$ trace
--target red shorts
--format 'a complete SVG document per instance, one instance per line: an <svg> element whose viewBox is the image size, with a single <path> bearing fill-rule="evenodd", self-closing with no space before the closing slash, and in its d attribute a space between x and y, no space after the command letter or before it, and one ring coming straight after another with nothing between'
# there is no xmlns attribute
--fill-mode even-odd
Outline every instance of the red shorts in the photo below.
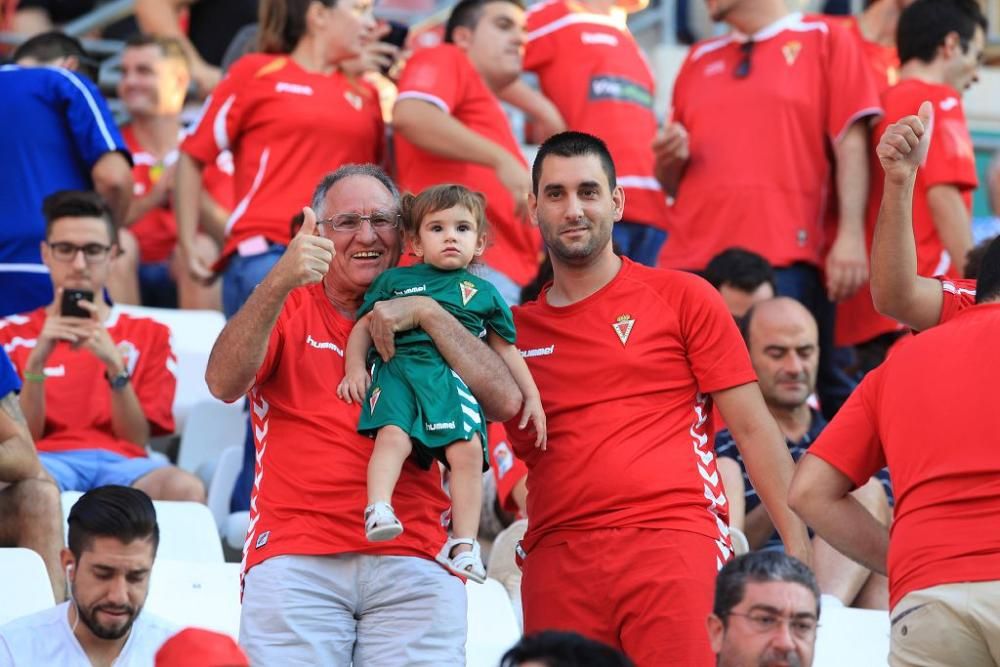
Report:
<svg viewBox="0 0 1000 667"><path fill-rule="evenodd" d="M627 528L598 530L568 537L560 536L543 540L531 550L524 562L521 588L525 634L551 629L574 631L622 650L640 667L663 667L669 665L696 667L716 665L705 623L712 609L719 548L712 538L686 531Z"/></svg>

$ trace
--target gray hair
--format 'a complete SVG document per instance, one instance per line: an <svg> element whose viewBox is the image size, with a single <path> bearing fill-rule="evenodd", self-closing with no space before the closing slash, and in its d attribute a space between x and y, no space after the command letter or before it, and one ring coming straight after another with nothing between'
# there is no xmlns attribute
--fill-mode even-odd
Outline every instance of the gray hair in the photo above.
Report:
<svg viewBox="0 0 1000 667"><path fill-rule="evenodd" d="M813 573L804 563L779 551L755 551L740 556L726 564L717 575L713 613L725 623L732 609L742 601L745 591L746 583L785 582L800 584L812 592L816 599L816 614L819 618L821 592Z"/></svg>
<svg viewBox="0 0 1000 667"><path fill-rule="evenodd" d="M367 176L379 181L390 193L393 199L393 205L398 211L400 198L400 194L397 187L385 171L376 165L372 164L347 164L328 174L324 177L315 189L312 199L311 206L319 220L325 219L325 199L328 192L338 181L354 176Z"/></svg>

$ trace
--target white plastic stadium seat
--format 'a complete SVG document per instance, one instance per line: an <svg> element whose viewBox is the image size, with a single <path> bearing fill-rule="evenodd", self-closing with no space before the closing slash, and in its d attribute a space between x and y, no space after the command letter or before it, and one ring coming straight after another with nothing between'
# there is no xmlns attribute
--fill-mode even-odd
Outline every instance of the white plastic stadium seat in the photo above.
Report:
<svg viewBox="0 0 1000 667"><path fill-rule="evenodd" d="M192 406L183 428L178 453L177 463L178 467L200 477L205 484L206 490L210 486L218 460L225 449L234 446L239 447L241 454L246 435L247 417L240 402L229 404L214 400L202 401Z"/></svg>
<svg viewBox="0 0 1000 667"><path fill-rule="evenodd" d="M238 640L240 612L240 565L236 563L194 563L157 557L152 570L149 593L144 608L157 615L182 627L199 627L227 634Z"/></svg>
<svg viewBox="0 0 1000 667"><path fill-rule="evenodd" d="M208 507L199 503L175 501L153 501L160 532L160 540L156 558L181 560L208 563L224 563L224 557L216 523ZM63 492L62 497L63 516L68 519L71 507L82 494L78 492ZM68 523L66 529L68 535Z"/></svg>
<svg viewBox="0 0 1000 667"><path fill-rule="evenodd" d="M496 667L504 653L518 641L521 635L508 594L501 583L493 579L487 578L484 584L468 583L466 587L468 602L467 612L468 632L466 647L467 667Z"/></svg>
<svg viewBox="0 0 1000 667"><path fill-rule="evenodd" d="M120 307L122 311L132 315L154 319L169 327L171 331L173 348L177 358L177 387L173 408L177 431L182 431L191 408L199 402L216 400L211 396L204 379L208 358L215 341L225 324L225 317L219 311L167 309L125 305Z"/></svg>
<svg viewBox="0 0 1000 667"><path fill-rule="evenodd" d="M888 612L845 608L822 609L813 667L883 667L887 665L890 637L890 621Z"/></svg>
<svg viewBox="0 0 1000 667"><path fill-rule="evenodd" d="M228 447L223 450L215 463L213 473L207 486L207 498L206 503L214 518L220 534L224 535L226 524L230 516L230 502L235 483L242 468L244 444L240 444ZM239 542L242 549L242 538Z"/></svg>
<svg viewBox="0 0 1000 667"><path fill-rule="evenodd" d="M43 560L35 551L22 548L0 548L0 627L12 620L52 607L55 603L51 586Z"/></svg>

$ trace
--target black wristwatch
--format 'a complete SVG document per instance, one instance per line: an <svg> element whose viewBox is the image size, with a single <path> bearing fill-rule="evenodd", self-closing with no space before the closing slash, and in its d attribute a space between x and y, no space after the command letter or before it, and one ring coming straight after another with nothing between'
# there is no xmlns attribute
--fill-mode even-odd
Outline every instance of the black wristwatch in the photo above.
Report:
<svg viewBox="0 0 1000 667"><path fill-rule="evenodd" d="M130 381L131 377L127 369L123 369L122 371L114 376L109 376L105 372L105 376L112 390L119 390L125 387Z"/></svg>

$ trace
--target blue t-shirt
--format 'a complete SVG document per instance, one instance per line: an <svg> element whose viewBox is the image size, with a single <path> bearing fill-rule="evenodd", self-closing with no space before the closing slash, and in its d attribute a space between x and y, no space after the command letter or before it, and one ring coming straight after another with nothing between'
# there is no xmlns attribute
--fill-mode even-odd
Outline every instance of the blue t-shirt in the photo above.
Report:
<svg viewBox="0 0 1000 667"><path fill-rule="evenodd" d="M12 391L18 392L21 387L21 382L14 367L4 349L0 346L0 398L4 397Z"/></svg>
<svg viewBox="0 0 1000 667"><path fill-rule="evenodd" d="M6 288L13 287L15 280L48 272L42 267L39 246L44 237L45 224L41 208L45 197L57 191L70 189L91 190L93 186L90 174L95 163L107 152L120 151L128 158L129 153L104 99L94 84L84 77L63 68L6 66L0 67L0 157L0 209L2 216L0 227L0 279ZM9 298L16 294L16 289L2 289ZM42 304L32 304L12 312L31 309Z"/></svg>

